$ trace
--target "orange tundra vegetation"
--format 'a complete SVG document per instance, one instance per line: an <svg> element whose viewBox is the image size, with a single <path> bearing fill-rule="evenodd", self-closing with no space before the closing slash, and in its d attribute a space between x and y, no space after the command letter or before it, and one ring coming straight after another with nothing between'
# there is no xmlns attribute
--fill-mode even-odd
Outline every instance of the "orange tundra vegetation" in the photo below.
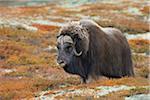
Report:
<svg viewBox="0 0 150 100"><path fill-rule="evenodd" d="M138 39L132 39L128 41L131 47L132 50L133 48L134 52L140 53L147 52L149 51L150 41L150 40Z"/></svg>
<svg viewBox="0 0 150 100"><path fill-rule="evenodd" d="M32 26L36 27L41 30L46 31L52 31L58 28L57 26L46 25L34 24Z"/></svg>

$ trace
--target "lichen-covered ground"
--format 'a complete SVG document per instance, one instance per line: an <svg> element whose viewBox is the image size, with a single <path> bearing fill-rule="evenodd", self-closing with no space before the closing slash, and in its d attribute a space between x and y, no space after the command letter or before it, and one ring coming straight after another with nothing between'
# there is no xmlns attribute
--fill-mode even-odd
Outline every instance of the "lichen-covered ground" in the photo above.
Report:
<svg viewBox="0 0 150 100"><path fill-rule="evenodd" d="M146 100L149 95L145 95L149 93L149 76L150 54L149 45L150 47L150 36L149 19L150 7L148 4L147 0L112 0L100 1L96 0L95 2L91 0L93 2L86 2L89 0L81 0L77 2L74 0L72 1L66 1L58 3L54 2L41 5L23 6L4 6L1 1L0 12L0 100L21 99L75 99L84 100L88 99L93 100L102 99L107 100L121 100L126 98L128 100L128 97L135 95L141 94L145 96ZM79 77L75 75L71 75L63 71L63 69L58 66L56 62L56 36L61 26L70 20L79 20L83 18L89 18L94 20L100 25L104 27L115 27L120 29L126 36L132 50L132 56L134 69L135 73L135 77L127 77L119 79L109 79L105 78L89 84L80 84Z"/></svg>

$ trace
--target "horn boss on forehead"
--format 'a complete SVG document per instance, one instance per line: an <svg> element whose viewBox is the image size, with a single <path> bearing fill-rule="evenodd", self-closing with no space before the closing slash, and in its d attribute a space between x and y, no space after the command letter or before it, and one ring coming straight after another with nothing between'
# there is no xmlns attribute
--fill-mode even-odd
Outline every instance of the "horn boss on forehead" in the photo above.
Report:
<svg viewBox="0 0 150 100"><path fill-rule="evenodd" d="M79 52L82 50L83 53L86 54L89 48L89 35L87 31L87 28L83 26L80 22L76 22L75 21L71 22L62 27L59 32L59 36L63 35L64 37L66 35L71 37L75 45L76 50Z"/></svg>
<svg viewBox="0 0 150 100"><path fill-rule="evenodd" d="M66 35L63 37L63 41L65 42L72 43L73 45L73 41L71 37Z"/></svg>
<svg viewBox="0 0 150 100"><path fill-rule="evenodd" d="M66 35L65 36L61 35L63 36L59 36L57 40L58 43L65 43L65 42L73 44L73 41L71 37Z"/></svg>

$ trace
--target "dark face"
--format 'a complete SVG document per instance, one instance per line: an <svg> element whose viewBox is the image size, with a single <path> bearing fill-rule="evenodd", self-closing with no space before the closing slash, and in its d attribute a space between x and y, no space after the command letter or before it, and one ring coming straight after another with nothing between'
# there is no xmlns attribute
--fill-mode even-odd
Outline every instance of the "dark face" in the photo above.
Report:
<svg viewBox="0 0 150 100"><path fill-rule="evenodd" d="M72 59L73 59L74 54L73 51L73 44L65 42L63 43L58 43L57 46L58 52L58 56L57 60L58 64L60 64L61 67L64 67L70 64Z"/></svg>
<svg viewBox="0 0 150 100"><path fill-rule="evenodd" d="M70 66L72 63L73 65L74 59L74 58L78 57L82 55L82 51L77 52L74 41L73 40L70 36L64 35L66 36L60 36L57 38L57 42L58 56L57 60L58 64L60 64L61 67Z"/></svg>

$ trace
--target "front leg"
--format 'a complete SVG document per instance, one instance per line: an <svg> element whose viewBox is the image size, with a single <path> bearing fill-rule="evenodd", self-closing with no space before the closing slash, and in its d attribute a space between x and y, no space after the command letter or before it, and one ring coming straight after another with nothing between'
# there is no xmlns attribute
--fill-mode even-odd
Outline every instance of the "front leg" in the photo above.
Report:
<svg viewBox="0 0 150 100"><path fill-rule="evenodd" d="M81 84L90 83L94 81L92 77L93 76L88 76L88 78L84 78L82 77L80 78Z"/></svg>
<svg viewBox="0 0 150 100"><path fill-rule="evenodd" d="M86 83L90 83L94 81L94 79L90 74L86 80Z"/></svg>
<svg viewBox="0 0 150 100"><path fill-rule="evenodd" d="M86 82L86 78L80 77L80 80L81 84L85 84Z"/></svg>

